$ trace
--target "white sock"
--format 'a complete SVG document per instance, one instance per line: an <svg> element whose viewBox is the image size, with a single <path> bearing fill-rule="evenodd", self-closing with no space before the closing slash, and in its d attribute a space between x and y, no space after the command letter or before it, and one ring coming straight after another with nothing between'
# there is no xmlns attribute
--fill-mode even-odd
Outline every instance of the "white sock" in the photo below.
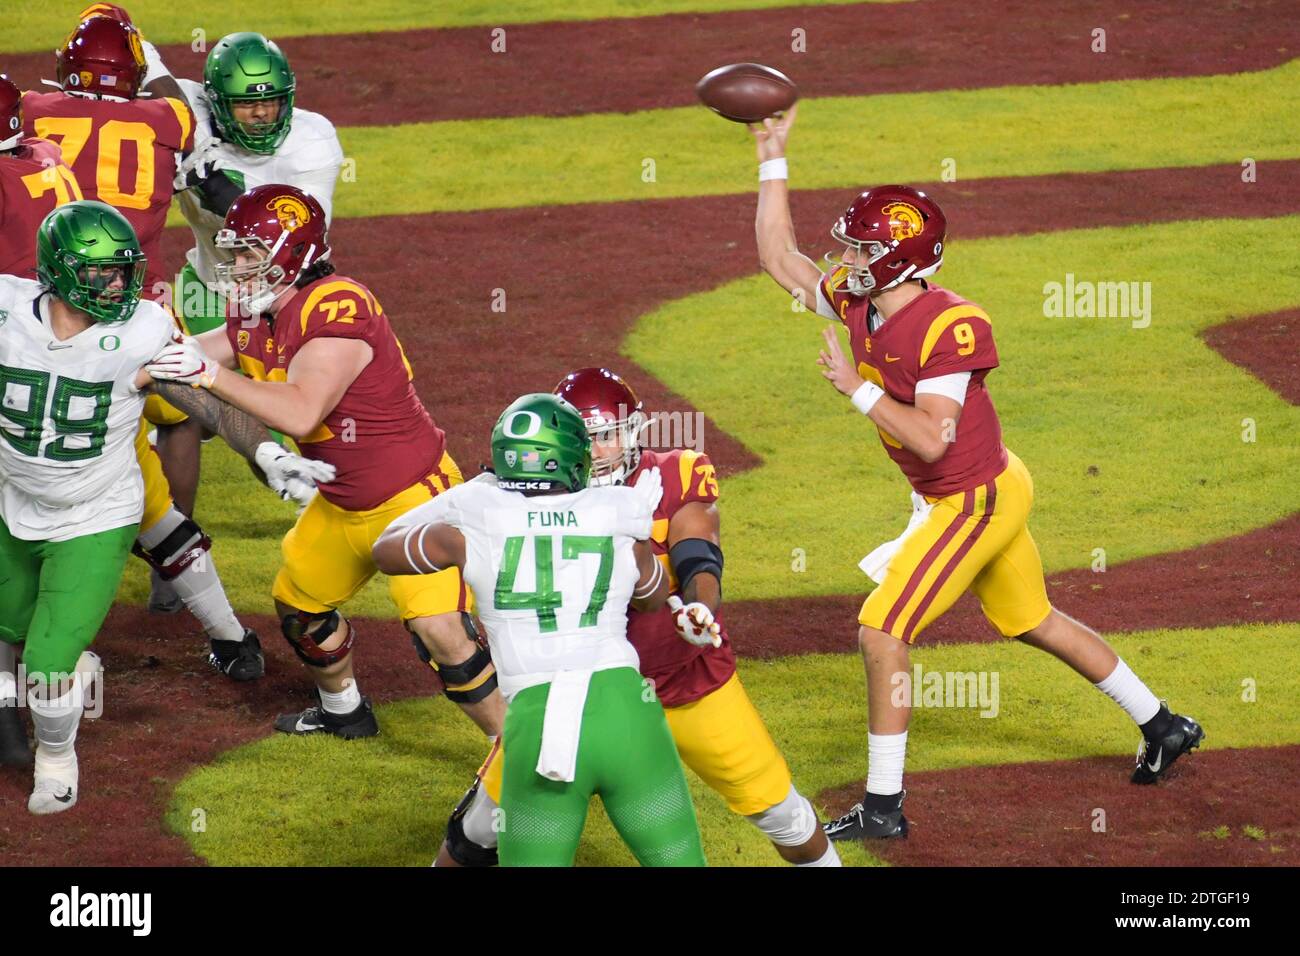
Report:
<svg viewBox="0 0 1300 956"><path fill-rule="evenodd" d="M352 712L361 704L362 700L357 683L354 679L349 679L343 691L335 693L319 689L323 709L327 712L340 715Z"/></svg>
<svg viewBox="0 0 1300 956"><path fill-rule="evenodd" d="M208 552L201 555L168 583L203 627L209 638L227 641L243 641L245 632L235 615L219 578L212 555ZM155 549L187 519L174 505L153 527L138 536L138 543L147 550ZM164 560L170 560L174 555L167 555Z"/></svg>
<svg viewBox="0 0 1300 956"><path fill-rule="evenodd" d="M50 775L76 781L77 767L75 740L83 711L81 678L79 674L73 687L62 696L52 700L40 699L35 688L29 694L29 703L37 744L35 759L35 773L37 777Z"/></svg>
<svg viewBox="0 0 1300 956"><path fill-rule="evenodd" d="M192 563L170 583L185 605L200 623L210 639L228 641L243 641L246 632L234 613L209 552Z"/></svg>
<svg viewBox="0 0 1300 956"><path fill-rule="evenodd" d="M869 757L868 761L867 792L879 795L891 795L901 792L906 750L907 730L899 734L885 735L868 734Z"/></svg>
<svg viewBox="0 0 1300 956"><path fill-rule="evenodd" d="M1147 723L1159 712L1160 702L1155 696L1121 658L1110 675L1094 686L1113 700L1139 725Z"/></svg>
<svg viewBox="0 0 1300 956"><path fill-rule="evenodd" d="M821 857L814 861L795 864L799 867L841 867L842 863L835 848L834 844L828 841L827 850Z"/></svg>

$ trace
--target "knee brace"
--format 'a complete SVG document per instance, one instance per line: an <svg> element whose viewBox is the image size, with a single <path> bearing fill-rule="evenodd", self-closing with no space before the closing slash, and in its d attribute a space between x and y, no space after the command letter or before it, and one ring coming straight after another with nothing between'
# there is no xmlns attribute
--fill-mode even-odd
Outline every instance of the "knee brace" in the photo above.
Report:
<svg viewBox="0 0 1300 956"><path fill-rule="evenodd" d="M145 560L166 581L174 580L191 564L211 549L211 540L195 521L176 512L183 519L155 545L147 547L138 538L132 548L133 553Z"/></svg>
<svg viewBox="0 0 1300 956"><path fill-rule="evenodd" d="M490 653L485 646L471 615L461 611L461 620L467 635L476 644L476 650L468 659L458 664L448 664L435 662L418 634L411 630L413 644L420 660L437 671L445 686L445 694L448 699L458 704L475 703L484 699L498 686L497 677Z"/></svg>
<svg viewBox="0 0 1300 956"><path fill-rule="evenodd" d="M495 805L482 786L481 780L476 780L453 811L447 826L445 838L449 854L455 862L464 867L489 867L498 865L498 854L496 833L492 825Z"/></svg>
<svg viewBox="0 0 1300 956"><path fill-rule="evenodd" d="M791 785L790 791L784 800L769 809L746 817L774 843L780 846L798 846L811 839L819 825L818 817L810 802Z"/></svg>
<svg viewBox="0 0 1300 956"><path fill-rule="evenodd" d="M340 646L328 652L320 647L345 621L336 609L323 613L316 613L301 611L283 616L281 623L282 633L300 659L309 666L321 668L330 666L344 659L354 646L355 628L348 621L348 634Z"/></svg>

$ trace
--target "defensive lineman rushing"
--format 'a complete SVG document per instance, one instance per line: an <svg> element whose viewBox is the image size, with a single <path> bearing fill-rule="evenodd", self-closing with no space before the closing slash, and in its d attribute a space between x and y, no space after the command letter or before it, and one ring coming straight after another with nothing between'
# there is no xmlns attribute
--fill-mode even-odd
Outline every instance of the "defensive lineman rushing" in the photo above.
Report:
<svg viewBox="0 0 1300 956"><path fill-rule="evenodd" d="M98 4L88 9L56 55L55 71L61 91L25 94L22 101L26 132L60 143L80 194L112 205L130 222L142 247L147 270L141 296L163 304L171 296L157 263L179 152L191 142L193 121L188 105L173 96L141 97L146 80L146 45L124 11ZM154 582L167 582L167 590L199 620L209 641L209 662L225 675L239 681L261 677L264 666L257 634L241 625L224 591L206 534L192 517L197 466L197 424L154 394L145 403L145 419L159 430L158 448L151 447L143 421L134 446L145 483L145 508L135 552L151 565ZM29 190L27 219L44 206L43 191ZM175 82L162 77L149 82L153 92L175 91ZM57 197L61 177L47 176L38 182ZM181 478L174 497L168 475ZM185 452L186 439L192 439L194 450Z"/></svg>
<svg viewBox="0 0 1300 956"><path fill-rule="evenodd" d="M932 198L907 186L881 186L858 195L831 232L843 251L826 274L798 250L789 210L785 146L798 109L754 129L761 168L756 228L760 264L781 286L824 318L844 324L849 335L853 361L844 356L833 328L824 329L823 376L876 425L883 447L912 484L914 518L903 536L864 558L863 566L880 584L861 607L859 639L867 670L869 718L867 783L863 801L826 828L832 839L906 837L902 782L911 696L890 694L899 679L909 679L908 645L968 589L978 597L987 618L1003 634L1057 656L1119 704L1141 729L1143 743L1131 781L1155 783L1181 755L1198 746L1205 734L1195 720L1170 712L1097 633L1050 606L1039 555L1026 523L1033 499L1033 482L1023 463L1003 445L999 421L984 381L998 363L990 319L981 308L927 281L943 264L946 218Z"/></svg>
<svg viewBox="0 0 1300 956"><path fill-rule="evenodd" d="M640 673L654 684L681 759L726 801L730 810L747 818L772 841L781 858L800 866L838 866L840 859L822 831L814 808L794 787L789 768L738 677L734 653L720 613L723 564L717 503L719 491L713 463L701 452L682 450L659 452L639 448L640 434L648 419L632 388L615 372L593 367L570 372L554 391L580 411L593 443L592 485L635 485L648 470L659 470L664 493L654 512L650 547L667 572L672 594L669 607L628 610L628 638L638 653ZM501 791L501 758L494 751L486 763L480 778L450 819L439 864L478 865L492 863L496 837L492 811Z"/></svg>
<svg viewBox="0 0 1300 956"><path fill-rule="evenodd" d="M502 865L563 866L573 863L592 795L598 792L613 824L643 866L705 865L692 803L660 703L640 678L637 653L626 637L628 604L649 612L663 605L669 593L667 579L648 542L661 488L658 469L646 471L636 487L589 487L591 443L578 411L558 397L539 392L516 400L500 415L491 438L494 472L459 486L398 518L374 546L375 563L389 574L431 573L455 565L481 598L478 605L509 706L505 722L500 851Z"/></svg>
<svg viewBox="0 0 1300 956"><path fill-rule="evenodd" d="M37 254L39 281L0 275L0 571L0 697L16 686L14 645L23 644L23 661L33 688L28 698L37 742L31 812L44 815L65 810L76 804L79 780L75 741L85 696L99 668L98 658L88 650L110 607L143 512L143 484L133 445L150 378L142 367L175 337L173 319L155 303L139 300L146 262L131 225L111 207L95 201L78 201L55 208L40 226ZM232 431L219 427L235 447L246 447ZM170 395L191 391L167 385Z"/></svg>

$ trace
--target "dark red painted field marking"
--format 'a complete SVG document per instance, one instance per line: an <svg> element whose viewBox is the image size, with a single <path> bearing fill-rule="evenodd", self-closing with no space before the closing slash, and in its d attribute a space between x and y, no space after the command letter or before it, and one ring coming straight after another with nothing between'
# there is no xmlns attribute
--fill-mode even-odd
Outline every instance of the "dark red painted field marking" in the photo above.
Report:
<svg viewBox="0 0 1300 956"><path fill-rule="evenodd" d="M1236 319L1205 330L1201 337L1226 359L1244 368L1291 403L1300 405L1300 308Z"/></svg>
<svg viewBox="0 0 1300 956"><path fill-rule="evenodd" d="M1300 746L1196 751L1180 760L1164 783L1138 787L1127 782L1134 762L1131 755L1039 763L1009 764L907 774L907 814L912 825L907 840L870 841L868 849L896 866L1296 866L1300 845L1300 817L1296 814L1293 781L1300 777ZM835 815L861 799L860 782L823 792L817 801ZM1093 830L1097 809L1104 810L1105 832ZM1221 838L1213 833L1222 826L1229 829Z"/></svg>
<svg viewBox="0 0 1300 956"><path fill-rule="evenodd" d="M1010 85L1084 83L1135 78L1191 76L1259 70L1283 63L1300 53L1281 31L1263 37L1262 24L1282 24L1295 15L1290 0L1150 0L1129 10L1106 0L920 0L908 3L824 6L507 26L505 53L492 53L490 27L279 38L298 74L300 106L321 111L338 125L380 125L450 119L529 115L562 115L694 105L693 83L707 71L723 63L757 60L789 72L806 96L915 92ZM0 55L0 66L29 88L54 73L52 54ZM164 60L177 75L199 79L204 56L184 44L163 46ZM1093 29L1106 30L1106 53L1093 53ZM792 50L795 29L804 30L806 53ZM50 50L64 37L50 36Z"/></svg>

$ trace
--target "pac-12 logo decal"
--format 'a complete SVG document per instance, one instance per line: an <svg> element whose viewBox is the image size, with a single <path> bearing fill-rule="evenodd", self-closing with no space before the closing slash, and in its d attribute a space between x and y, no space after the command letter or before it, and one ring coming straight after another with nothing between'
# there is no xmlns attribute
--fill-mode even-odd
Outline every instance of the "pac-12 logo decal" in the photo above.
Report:
<svg viewBox="0 0 1300 956"><path fill-rule="evenodd" d="M274 198L268 204L267 208L274 211L281 226L285 230L291 232L307 224L311 219L311 215L305 203L293 196L287 195Z"/></svg>
<svg viewBox="0 0 1300 956"><path fill-rule="evenodd" d="M237 334L237 344L240 351L244 350L247 346L251 337L247 330L240 330Z"/></svg>
<svg viewBox="0 0 1300 956"><path fill-rule="evenodd" d="M889 225L892 240L900 241L917 235L922 231L924 220L918 209L910 204L903 202L894 202L883 207L882 213L889 217Z"/></svg>
<svg viewBox="0 0 1300 956"><path fill-rule="evenodd" d="M507 467L514 468L517 462L517 452L514 450L508 449L504 451L504 457Z"/></svg>

